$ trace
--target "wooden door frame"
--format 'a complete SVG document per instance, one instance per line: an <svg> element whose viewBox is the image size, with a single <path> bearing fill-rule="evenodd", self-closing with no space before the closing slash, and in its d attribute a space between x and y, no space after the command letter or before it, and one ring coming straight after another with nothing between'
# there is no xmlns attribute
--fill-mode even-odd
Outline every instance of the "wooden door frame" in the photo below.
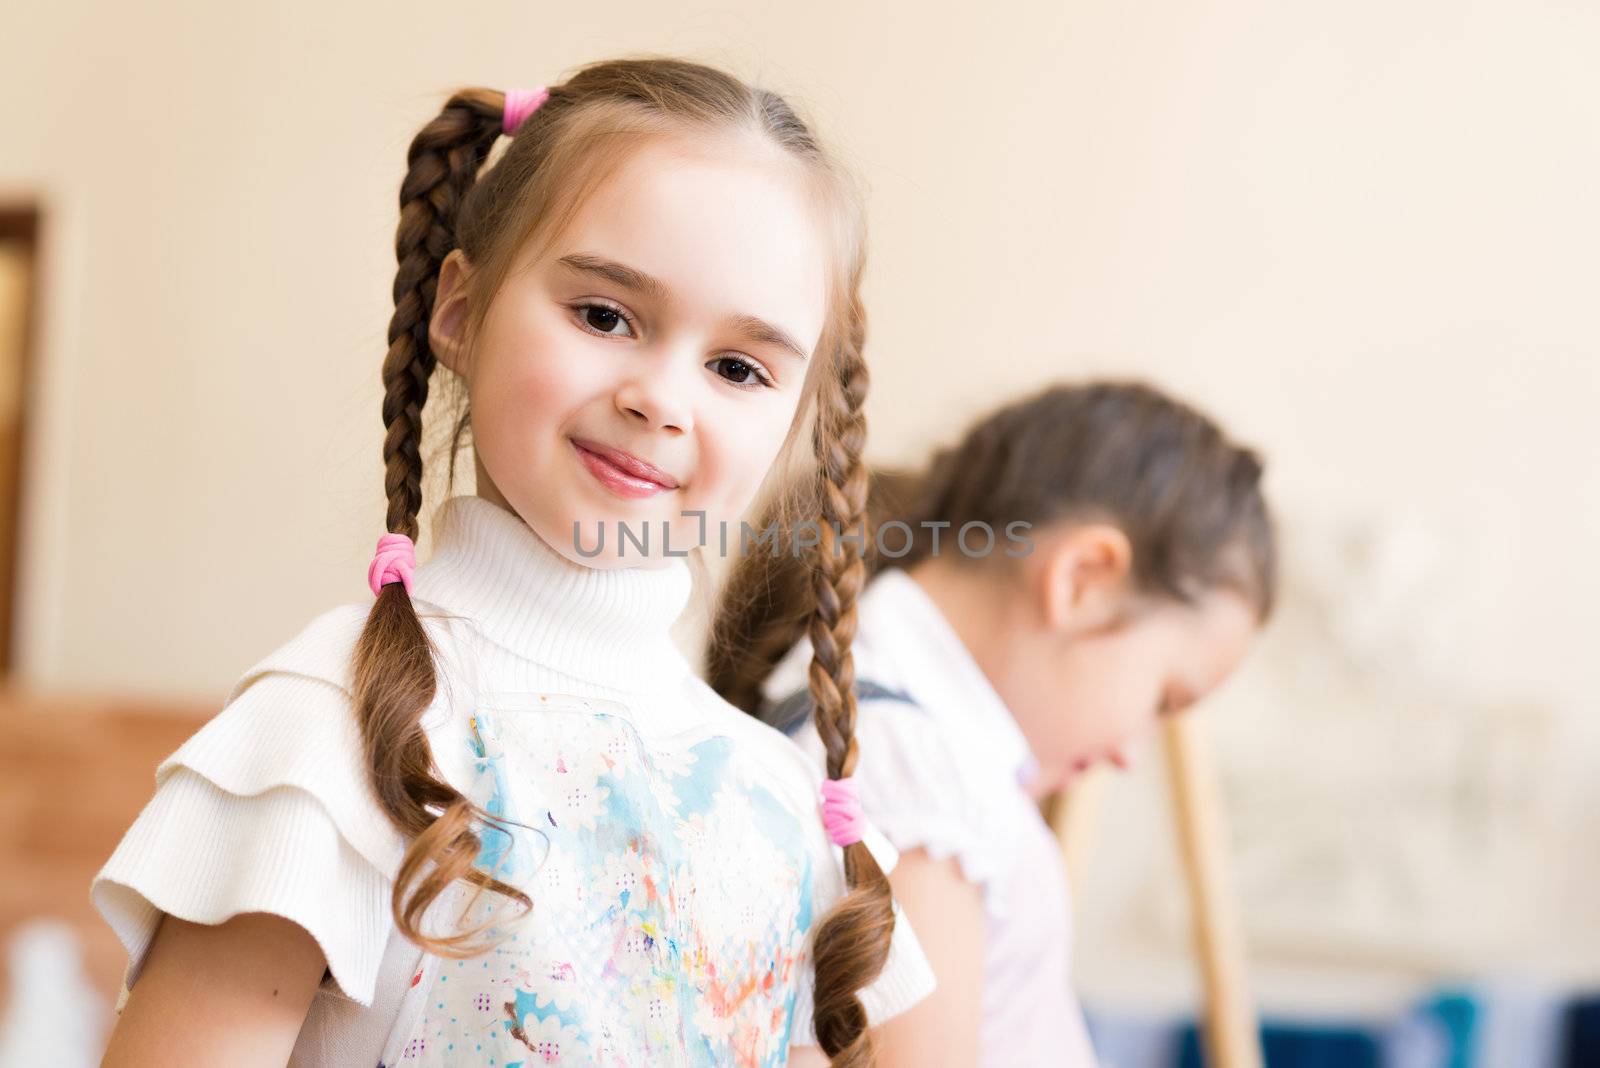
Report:
<svg viewBox="0 0 1600 1068"><path fill-rule="evenodd" d="M0 677L9 676L14 668L15 630L18 613L19 569L22 559L22 543L26 526L23 520L28 494L25 482L28 465L25 458L30 444L30 413L32 408L42 292L41 210L37 203L15 202L0 204L0 241L17 241L26 248L30 266L28 288L22 314L22 334L19 352L17 392L16 447L13 451L10 471L0 471L0 486L9 483L14 496L9 535L10 557L0 568Z"/></svg>

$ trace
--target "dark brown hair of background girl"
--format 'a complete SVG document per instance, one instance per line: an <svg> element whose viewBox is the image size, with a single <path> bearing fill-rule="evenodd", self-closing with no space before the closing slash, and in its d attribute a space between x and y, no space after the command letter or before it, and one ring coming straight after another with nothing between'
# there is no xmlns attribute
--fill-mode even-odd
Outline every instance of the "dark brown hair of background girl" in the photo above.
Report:
<svg viewBox="0 0 1600 1068"><path fill-rule="evenodd" d="M923 523L941 520L939 552L959 554L955 535L966 523L983 522L994 531L995 549L990 557L958 559L974 567L1008 562L1007 524L1023 520L1037 529L1060 520L1110 521L1124 531L1132 547L1134 587L1143 593L1189 602L1208 589L1232 588L1252 603L1262 623L1270 616L1276 594L1276 537L1261 486L1263 464L1255 452L1229 441L1219 427L1199 411L1137 381L1053 386L1002 408L973 426L960 442L935 454L922 473L874 471L869 502L868 573L889 567L909 568L932 552L933 531ZM715 612L707 668L708 680L730 703L756 712L763 684L777 662L806 629L790 604L803 573L788 556L757 552L744 557L736 567ZM893 519L911 526L910 550L895 558L875 551L878 528ZM897 526L882 533L882 546L897 554L908 539Z"/></svg>
<svg viewBox="0 0 1600 1068"><path fill-rule="evenodd" d="M813 192L829 204L835 246L828 319L781 462L810 415L818 476L789 499L815 502L821 523L851 530L865 515L868 482L864 465L865 317L858 290L865 254L858 194L784 99L711 68L678 60L646 58L596 63L550 89L549 99L518 129L495 165L478 174L502 132L502 91L463 89L415 136L401 190L393 313L382 372L387 530L415 538L422 501L423 414L436 361L427 339L440 264L458 246L474 266L468 341L523 243L551 239L575 213L580 202L645 138L678 134L754 134L777 146L800 164ZM462 957L482 950L486 925L445 935L427 935L421 925L428 906L459 879L532 908L527 895L474 868L480 828L494 821L440 776L420 721L438 685L432 648L403 585L391 583L376 598L355 653L355 702L372 782L381 806L410 842L393 887L393 910L399 930L435 953ZM859 990L881 973L895 922L887 879L863 845L844 850L848 894L816 928L813 944L815 1032L835 1066L869 1066L872 1056ZM837 554L830 543L819 546L798 593L817 652L810 677L832 777L848 776L855 765L853 670L849 650L865 567L854 545ZM471 415L463 408L451 435L450 471Z"/></svg>

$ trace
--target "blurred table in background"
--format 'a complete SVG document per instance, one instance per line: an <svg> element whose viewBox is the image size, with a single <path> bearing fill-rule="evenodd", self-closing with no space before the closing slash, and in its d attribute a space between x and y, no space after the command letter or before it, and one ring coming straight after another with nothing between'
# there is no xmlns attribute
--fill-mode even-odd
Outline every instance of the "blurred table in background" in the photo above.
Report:
<svg viewBox="0 0 1600 1068"><path fill-rule="evenodd" d="M154 790L154 768L221 706L196 707L142 700L52 697L7 692L0 695L0 842L0 946L9 943L12 933L30 918L53 917L69 923L82 943L88 977L111 1005L119 989L125 960L120 944L89 903L89 883ZM8 977L0 973L0 1004L6 1003Z"/></svg>

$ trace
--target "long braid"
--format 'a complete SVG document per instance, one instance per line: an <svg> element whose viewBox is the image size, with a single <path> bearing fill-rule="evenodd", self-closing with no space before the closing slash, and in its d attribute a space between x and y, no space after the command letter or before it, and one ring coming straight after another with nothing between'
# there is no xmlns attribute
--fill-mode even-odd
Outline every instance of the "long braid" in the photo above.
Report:
<svg viewBox="0 0 1600 1068"><path fill-rule="evenodd" d="M501 893L531 908L527 896L473 867L480 846L474 822L491 819L441 778L420 720L435 696L437 677L430 643L403 583L383 585L360 637L355 654L355 700L371 779L381 806L410 841L394 885L392 905L398 928L409 938L437 953L462 956L473 951L477 931L425 937L421 923L428 906L457 879ZM395 310L388 331L389 348L382 366L385 482L388 530L415 540L422 503L422 417L436 360L427 339L440 266L456 245L455 224L459 208L501 130L503 94L486 88L459 91L412 141L400 194L401 217L396 240Z"/></svg>
<svg viewBox="0 0 1600 1068"><path fill-rule="evenodd" d="M501 131L502 93L474 88L457 93L414 138L408 151L408 170L400 189L401 216L396 238L397 271L393 288L395 308L388 330L388 351L381 370L385 391L382 414L386 432L383 448L388 530L415 539L422 500L422 414L436 360L427 339L440 266L456 245L454 222L461 203Z"/></svg>
<svg viewBox="0 0 1600 1068"><path fill-rule="evenodd" d="M864 359L865 315L857 284L851 286L847 326L835 373L822 383L815 434L819 472L821 535L814 572L815 609L808 631L813 650L808 678L816 725L825 749L827 777L835 779L850 777L856 765L854 668L851 646L857 627L856 604L866 578L860 538L865 528L869 479L863 459L866 431L863 408L870 379ZM836 1068L865 1068L873 1063L867 1016L858 992L880 974L887 957L894 924L891 890L887 879L865 844L858 842L843 848L848 893L819 925L814 942L815 994L813 1023L820 1044Z"/></svg>

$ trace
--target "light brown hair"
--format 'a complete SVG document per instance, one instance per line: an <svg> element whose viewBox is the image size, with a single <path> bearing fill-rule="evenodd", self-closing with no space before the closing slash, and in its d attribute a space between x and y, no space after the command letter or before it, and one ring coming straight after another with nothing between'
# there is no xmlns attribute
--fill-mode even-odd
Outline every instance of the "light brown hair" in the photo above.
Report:
<svg viewBox="0 0 1600 1068"><path fill-rule="evenodd" d="M557 238L592 191L644 140L669 136L731 136L789 162L827 211L832 248L828 315L785 452L807 419L813 425L816 485L799 485L787 499L816 501L823 521L848 526L865 514L867 482L864 466L865 316L858 292L865 253L858 193L784 98L706 66L674 59L642 58L595 63L549 89L549 97L515 132L500 160L483 168L502 131L503 92L489 89L459 90L413 139L401 189L394 302L382 375L387 530L415 538L422 504L423 415L436 362L428 336L440 265L458 247L471 264L467 346L518 252ZM392 892L395 920L405 936L436 953L459 956L481 951L480 929L433 935L421 930L427 907L459 879L532 908L526 895L474 867L481 828L496 821L442 778L419 720L435 695L438 680L430 641L402 584L382 587L355 653L355 700L372 781L381 806L410 842ZM859 991L880 973L887 953L893 921L887 880L862 845L844 851L849 894L818 926L813 941L815 1031L836 1066L872 1063ZM818 650L812 676L833 775L847 775L855 762L850 650L855 600L864 580L859 552L836 553L819 551L805 600ZM463 408L451 436L451 469L471 414Z"/></svg>

